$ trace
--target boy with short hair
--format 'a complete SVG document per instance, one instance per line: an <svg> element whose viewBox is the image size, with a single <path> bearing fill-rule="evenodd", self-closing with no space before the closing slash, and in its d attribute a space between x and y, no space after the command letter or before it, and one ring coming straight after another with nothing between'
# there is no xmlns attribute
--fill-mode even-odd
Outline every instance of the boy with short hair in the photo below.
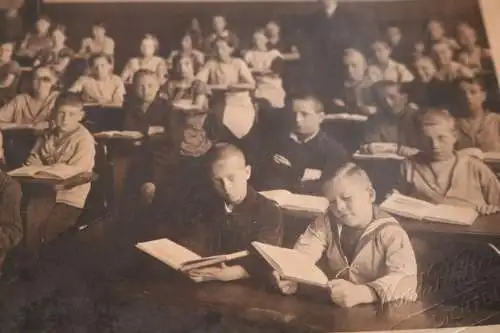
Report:
<svg viewBox="0 0 500 333"><path fill-rule="evenodd" d="M363 54L357 50L352 49L345 50L343 59L346 73L346 78L344 82L344 87L341 96L335 96L333 102L335 107L341 111L344 112L359 114L370 116L376 113L376 108L374 105L374 97L371 89L373 82L368 75L368 67L367 62Z"/></svg>
<svg viewBox="0 0 500 333"><path fill-rule="evenodd" d="M442 81L450 82L461 77L469 77L469 78L474 76L474 71L471 69L453 60L454 58L454 54L453 50L448 43L442 41L435 43L432 47L432 53L436 61L438 70L435 77Z"/></svg>
<svg viewBox="0 0 500 333"><path fill-rule="evenodd" d="M478 148L485 152L500 151L500 115L495 112L491 112L486 106L487 95L484 83L481 79L477 78L469 79L463 78L456 81L458 92L458 108L461 112L457 120L458 136L457 149L470 148Z"/></svg>
<svg viewBox="0 0 500 333"><path fill-rule="evenodd" d="M263 181L263 188L284 188L293 192L317 194L320 190L320 181L322 172L328 168L337 169L347 161L347 153L343 147L321 130L321 124L324 118L324 109L320 101L313 96L305 94L296 96L292 99L289 114L293 119L293 128L275 141L275 145L270 148L271 154L264 159L264 169L262 173L266 177Z"/></svg>
<svg viewBox="0 0 500 333"><path fill-rule="evenodd" d="M376 82L382 80L388 80L400 83L406 83L414 80L414 76L405 65L397 62L392 58L392 49L388 42L382 39L378 39L373 42L371 46L374 56L374 60L373 64L369 66L368 71L370 77L373 82Z"/></svg>
<svg viewBox="0 0 500 333"><path fill-rule="evenodd" d="M398 148L409 147L416 147L418 144L418 137L416 129L418 125L417 118L418 110L410 105L406 95L401 90L401 85L395 82L389 81L379 81L374 86L376 92L379 100L379 110L381 111L367 121L364 136L365 144L380 142L387 143L396 143Z"/></svg>
<svg viewBox="0 0 500 333"><path fill-rule="evenodd" d="M66 93L59 96L55 106L53 118L54 127L46 131L37 141L24 165L45 165L49 166L63 164L71 167L80 172L92 172L94 164L95 144L93 137L80 122L84 118L83 102L78 95L71 93ZM50 207L43 207L47 212L37 212L27 219L26 241L29 247L36 250L43 243L49 242L75 224L84 207L87 196L90 190L90 182L73 188L56 191L55 200L51 202Z"/></svg>
<svg viewBox="0 0 500 333"><path fill-rule="evenodd" d="M215 146L209 157L210 178L217 197L211 208L215 210L210 214L210 222L207 223L204 216L203 227L207 228L203 234L208 235L210 252L219 254L224 253L230 253L247 249L251 247L251 242L257 241L277 246L281 246L283 235L283 223L280 209L274 202L262 196L247 184L251 174L251 166L247 164L243 152L235 146L223 143ZM191 276L205 280L218 280L227 281L249 277L259 277L262 272L259 265L250 258L245 258L240 265L235 265L209 268L190 271Z"/></svg>
<svg viewBox="0 0 500 333"><path fill-rule="evenodd" d="M15 96L18 89L17 84L19 78L21 74L21 70L20 66L17 61L13 60L13 55L15 47L15 42L11 40L2 40L0 43L0 104L4 105L3 104L8 101Z"/></svg>
<svg viewBox="0 0 500 333"><path fill-rule="evenodd" d="M374 204L375 192L366 173L353 163L348 163L332 175L326 175L323 190L330 203L328 211L312 222L295 244L294 249L308 256L316 262L325 254L332 279L328 284L330 296L334 303L343 307L351 307L359 304L379 302L383 303L398 300L416 300L417 268L415 256L408 236L396 219L383 212ZM296 293L298 283L282 280L276 272L274 275L278 286L284 294Z"/></svg>

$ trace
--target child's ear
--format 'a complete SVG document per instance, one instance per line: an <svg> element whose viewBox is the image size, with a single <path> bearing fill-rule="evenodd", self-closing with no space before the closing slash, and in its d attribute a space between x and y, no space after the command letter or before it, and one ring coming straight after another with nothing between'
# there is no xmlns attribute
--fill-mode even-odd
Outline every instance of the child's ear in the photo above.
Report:
<svg viewBox="0 0 500 333"><path fill-rule="evenodd" d="M319 112L321 113L318 113L319 122L321 123L323 122L325 118L325 113L323 112Z"/></svg>
<svg viewBox="0 0 500 333"><path fill-rule="evenodd" d="M245 166L246 178L246 180L249 180L251 176L252 171L252 167L250 165L246 165L248 166Z"/></svg>
<svg viewBox="0 0 500 333"><path fill-rule="evenodd" d="M373 188L372 186L369 190L370 197L372 204L375 203L376 197L376 192Z"/></svg>

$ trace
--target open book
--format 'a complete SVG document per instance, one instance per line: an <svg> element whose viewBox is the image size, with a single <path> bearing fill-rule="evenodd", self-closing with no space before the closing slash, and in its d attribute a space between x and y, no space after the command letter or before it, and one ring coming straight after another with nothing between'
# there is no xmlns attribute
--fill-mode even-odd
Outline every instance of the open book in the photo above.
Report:
<svg viewBox="0 0 500 333"><path fill-rule="evenodd" d="M325 116L325 120L330 121L335 121L339 120L340 121L344 120L345 121L349 121L366 122L368 118L368 117L364 115L345 113L336 113L332 114L328 114Z"/></svg>
<svg viewBox="0 0 500 333"><path fill-rule="evenodd" d="M64 164L56 164L54 165L44 166L38 165L24 166L14 170L8 172L8 175L15 177L30 177L40 179L44 179L65 180L75 176L82 171L72 166Z"/></svg>
<svg viewBox="0 0 500 333"><path fill-rule="evenodd" d="M484 162L489 163L500 163L500 152L484 152L483 154L483 158Z"/></svg>
<svg viewBox="0 0 500 333"><path fill-rule="evenodd" d="M362 152L358 150L352 155L353 159L364 160L370 159L371 160L376 160L380 159L384 160L388 159L397 160L404 160L405 158L404 156L394 153L386 153L388 152L382 153L368 153Z"/></svg>
<svg viewBox="0 0 500 333"><path fill-rule="evenodd" d="M314 262L306 255L295 250L286 248L279 247L254 241L252 245L257 251L282 278L288 280L321 287L327 287L328 279L324 272L318 268Z"/></svg>
<svg viewBox="0 0 500 333"><path fill-rule="evenodd" d="M109 131L104 131L96 133L93 135L97 138L106 138L129 139L133 139L137 140L143 138L143 134L141 132L135 131L120 131L113 130Z"/></svg>
<svg viewBox="0 0 500 333"><path fill-rule="evenodd" d="M9 130L14 130L29 129L33 129L34 127L34 125L30 124L22 124L11 122L3 122L1 123L0 124L0 130L6 131Z"/></svg>
<svg viewBox="0 0 500 333"><path fill-rule="evenodd" d="M242 251L228 254L206 257L202 257L188 249L166 238L154 240L145 242L137 243L136 247L142 251L152 256L176 270L183 272L187 272L191 270L207 267L248 256L248 251Z"/></svg>
<svg viewBox="0 0 500 333"><path fill-rule="evenodd" d="M380 206L381 208L389 213L419 220L423 220L462 225L472 225L478 217L478 213L475 209L468 207L464 207L441 204L436 205L417 199L413 198L397 193L392 193Z"/></svg>
<svg viewBox="0 0 500 333"><path fill-rule="evenodd" d="M309 195L295 194L287 190L270 190L268 191L261 191L260 194L267 198L276 202L281 208L295 212L302 212L311 213L317 215L324 213L327 210L329 203L327 199L323 197Z"/></svg>

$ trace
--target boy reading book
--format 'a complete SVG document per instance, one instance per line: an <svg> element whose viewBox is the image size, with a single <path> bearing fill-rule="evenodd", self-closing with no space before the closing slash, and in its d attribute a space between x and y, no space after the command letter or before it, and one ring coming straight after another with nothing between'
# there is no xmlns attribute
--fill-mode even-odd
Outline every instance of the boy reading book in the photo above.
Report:
<svg viewBox="0 0 500 333"><path fill-rule="evenodd" d="M479 213L486 214L498 211L500 206L500 183L495 175L484 163L477 158L454 152L458 134L455 120L447 110L436 108L428 108L422 115L419 122L420 134L420 153L404 162L402 179L399 188L401 193L436 204L464 205L476 208Z"/></svg>
<svg viewBox="0 0 500 333"><path fill-rule="evenodd" d="M350 307L360 304L379 301L383 303L400 299L411 300L416 299L417 269L414 253L406 232L402 229L397 220L381 211L374 205L375 193L367 174L353 163L348 163L337 171L333 176L326 176L323 190L330 203L328 211L316 219L299 238L294 247L295 250L308 256L315 262L325 255L333 278L328 283L328 291L334 304L344 307ZM275 272L274 276L281 291L286 294L294 293L298 286L296 282L284 280Z"/></svg>
<svg viewBox="0 0 500 333"><path fill-rule="evenodd" d="M80 122L84 116L83 103L79 96L71 93L67 93L60 96L56 102L53 118L55 127L47 131L38 139L25 164L27 166L56 166L63 164L71 167L80 172L92 172L94 164L95 149L93 137ZM90 187L90 182L70 189L61 190L56 193L54 202L50 202L50 207L40 207L40 212L27 220L26 238L28 247L35 250L43 243L48 242L75 224L83 209Z"/></svg>
<svg viewBox="0 0 500 333"><path fill-rule="evenodd" d="M277 138L270 148L270 154L266 154L263 164L265 179L261 180L265 189L286 189L296 193L320 194L320 180L322 172L327 168L337 169L347 161L347 154L343 147L321 130L321 124L324 118L324 112L322 103L312 95L297 95L292 100L289 114L293 122L292 130Z"/></svg>
<svg viewBox="0 0 500 333"><path fill-rule="evenodd" d="M249 248L252 241L281 246L283 234L283 223L280 210L274 202L260 195L247 184L252 168L246 163L244 154L237 147L227 144L218 144L210 154L210 170L211 180L218 197L211 206L214 210L211 214L210 223L205 223L206 230L205 235L209 235L211 252L216 254L237 252ZM261 274L257 261L249 260L236 265L190 271L191 277L201 277L205 280L210 279L228 281Z"/></svg>

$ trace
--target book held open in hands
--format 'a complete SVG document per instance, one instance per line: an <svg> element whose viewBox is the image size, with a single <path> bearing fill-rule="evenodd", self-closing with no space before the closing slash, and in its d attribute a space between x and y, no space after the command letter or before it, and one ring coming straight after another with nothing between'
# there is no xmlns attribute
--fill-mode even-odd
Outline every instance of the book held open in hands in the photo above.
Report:
<svg viewBox="0 0 500 333"><path fill-rule="evenodd" d="M328 284L328 279L322 270L318 268L314 262L308 256L293 249L284 248L267 244L254 241L252 245L257 251L280 276L281 278L300 283L326 288Z"/></svg>
<svg viewBox="0 0 500 333"><path fill-rule="evenodd" d="M47 165L36 165L24 166L14 170L8 172L8 175L12 177L29 177L39 179L44 179L65 180L73 177L81 173L81 170L72 166L64 164Z"/></svg>
<svg viewBox="0 0 500 333"><path fill-rule="evenodd" d="M136 131L118 131L113 130L109 131L105 131L96 133L93 135L97 138L107 138L126 139L132 139L136 140L141 139L145 136L140 132Z"/></svg>
<svg viewBox="0 0 500 333"><path fill-rule="evenodd" d="M295 194L287 190L271 190L267 191L261 191L260 194L269 199L274 201L282 208L289 211L297 213L306 213L312 215L318 215L324 213L328 209L329 203L327 199L323 197L308 195L299 194Z"/></svg>
<svg viewBox="0 0 500 333"><path fill-rule="evenodd" d="M418 220L424 220L434 222L438 222L462 225L472 225L478 217L478 213L474 208L441 204L436 205L417 199L406 196L399 193L392 193L379 207L389 213Z"/></svg>
<svg viewBox="0 0 500 333"><path fill-rule="evenodd" d="M137 243L136 248L150 255L178 271L185 273L195 269L199 269L219 264L248 256L248 251L241 251L230 254L226 254L207 257L202 257L188 249L166 238L154 240L145 242ZM199 282L199 280L193 279L194 281Z"/></svg>

